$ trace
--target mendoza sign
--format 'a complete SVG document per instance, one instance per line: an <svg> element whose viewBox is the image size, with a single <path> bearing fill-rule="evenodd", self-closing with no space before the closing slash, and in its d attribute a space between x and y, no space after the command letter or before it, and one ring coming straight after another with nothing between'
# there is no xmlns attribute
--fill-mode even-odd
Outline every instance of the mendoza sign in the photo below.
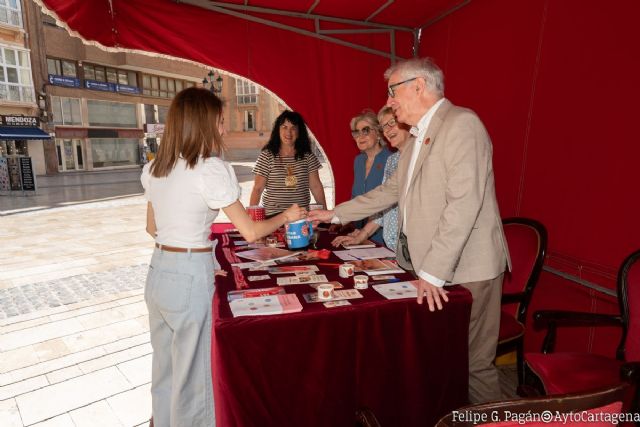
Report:
<svg viewBox="0 0 640 427"><path fill-rule="evenodd" d="M38 117L31 116L9 115L0 115L0 122L2 126L27 127L40 127L40 122Z"/></svg>

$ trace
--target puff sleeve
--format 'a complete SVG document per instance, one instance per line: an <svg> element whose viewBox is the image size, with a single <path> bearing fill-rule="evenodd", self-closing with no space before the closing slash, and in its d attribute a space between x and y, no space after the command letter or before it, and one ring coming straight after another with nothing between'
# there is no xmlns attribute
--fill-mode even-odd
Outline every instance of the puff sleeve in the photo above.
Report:
<svg viewBox="0 0 640 427"><path fill-rule="evenodd" d="M201 174L200 190L204 200L210 209L219 209L229 206L240 198L241 191L234 171L228 163L216 157L206 159L202 175Z"/></svg>
<svg viewBox="0 0 640 427"><path fill-rule="evenodd" d="M146 164L145 164L142 170L141 176L140 178L144 191L144 196L147 201L150 201L150 192L149 188L150 180L150 171L149 173L151 162L150 162Z"/></svg>

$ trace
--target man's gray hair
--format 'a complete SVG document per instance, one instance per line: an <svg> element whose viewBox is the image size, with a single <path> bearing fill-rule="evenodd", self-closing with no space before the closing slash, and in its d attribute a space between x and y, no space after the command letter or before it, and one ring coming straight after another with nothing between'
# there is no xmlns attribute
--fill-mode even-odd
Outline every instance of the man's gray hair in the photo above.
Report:
<svg viewBox="0 0 640 427"><path fill-rule="evenodd" d="M413 58L404 61L400 61L388 68L385 72L384 76L387 82L392 74L398 72L401 80L403 80L420 77L425 79L428 89L440 97L444 96L444 76L442 70L435 64L431 58Z"/></svg>

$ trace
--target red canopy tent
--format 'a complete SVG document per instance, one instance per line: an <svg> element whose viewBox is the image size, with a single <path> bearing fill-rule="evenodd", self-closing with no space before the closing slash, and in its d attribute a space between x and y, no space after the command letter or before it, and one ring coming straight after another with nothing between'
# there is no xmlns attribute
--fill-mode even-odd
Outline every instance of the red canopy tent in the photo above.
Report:
<svg viewBox="0 0 640 427"><path fill-rule="evenodd" d="M474 0L242 0L220 1L196 0L38 0L84 39L107 47L154 52L200 62L250 79L278 95L292 108L301 112L329 157L334 172L337 202L347 199L352 180L352 160L357 151L348 133L348 119L365 108L379 109L386 100L383 73L395 57L430 56L444 69L447 85L446 96L455 103L475 109L483 119L493 139L497 190L502 216L532 216L545 224L549 231L549 253L546 270L570 275L596 290L558 281L557 275L546 274L531 307L566 308L570 305L615 311L611 298L616 268L624 256L640 246L640 239L637 165L640 153L635 123L638 113L640 58L638 54L640 3L635 0L622 0L612 3L571 0ZM585 346L598 349L598 341L592 333L581 338ZM561 286L565 296L561 300L554 295Z"/></svg>

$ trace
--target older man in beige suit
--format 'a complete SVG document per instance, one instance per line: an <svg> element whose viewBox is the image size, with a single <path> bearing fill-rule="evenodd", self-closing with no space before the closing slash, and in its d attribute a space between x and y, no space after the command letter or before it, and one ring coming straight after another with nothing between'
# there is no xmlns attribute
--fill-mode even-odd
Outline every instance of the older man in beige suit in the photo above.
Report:
<svg viewBox="0 0 640 427"><path fill-rule="evenodd" d="M447 296L446 285L459 283L472 293L473 301L469 333L469 400L474 403L500 399L501 393L494 361L499 329L501 288L505 268L510 262L495 194L491 142L486 130L477 115L471 110L455 106L444 98L443 73L431 60L418 58L398 63L387 70L385 76L388 81L388 105L392 108L398 121L412 126L415 142L401 154L396 174L376 189L336 207L334 211L310 211L310 219L346 223L369 216L396 203L399 207L399 237L397 256L401 266L414 270L418 278L418 303L422 304L425 298L430 311L446 309Z"/></svg>

